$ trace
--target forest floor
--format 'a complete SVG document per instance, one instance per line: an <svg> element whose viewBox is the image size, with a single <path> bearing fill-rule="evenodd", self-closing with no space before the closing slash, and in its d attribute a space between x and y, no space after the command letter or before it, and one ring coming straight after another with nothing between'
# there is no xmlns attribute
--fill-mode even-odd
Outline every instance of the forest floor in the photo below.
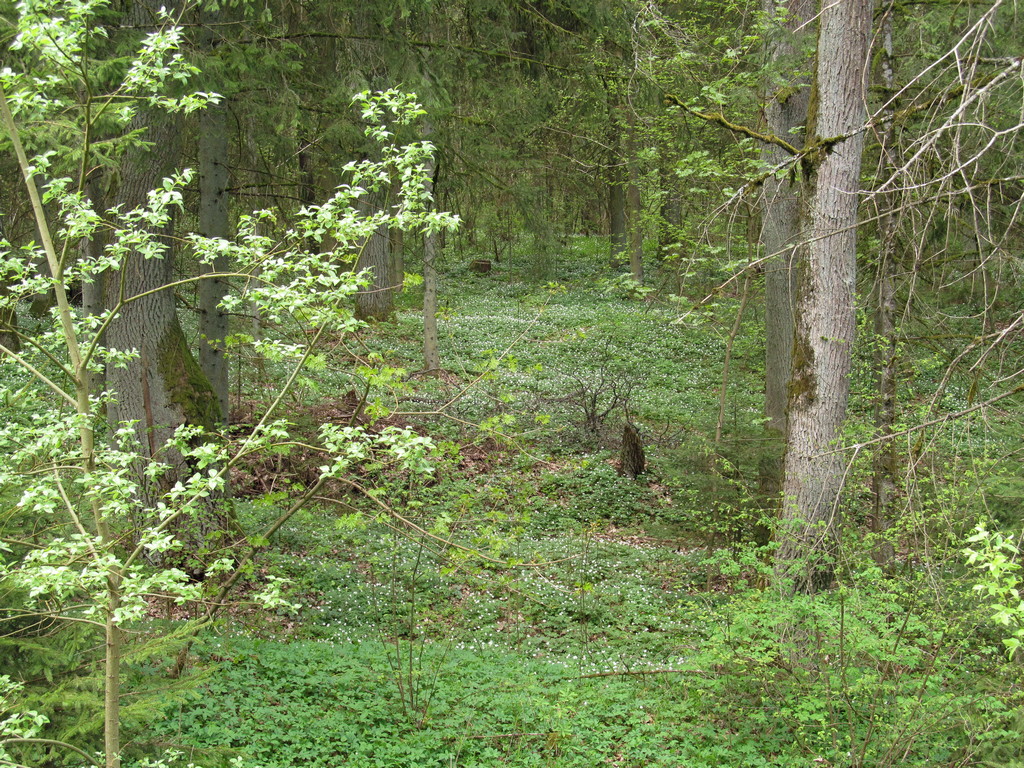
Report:
<svg viewBox="0 0 1024 768"><path fill-rule="evenodd" d="M444 375L417 375L422 323L411 296L394 323L377 325L329 349L323 374L302 384L290 409L294 421L404 426L436 440L433 475L419 478L370 461L289 522L259 559L253 582L268 574L290 577L292 608L269 612L241 606L192 647L190 686L150 729L153 741L181 749L205 766L238 758L251 766L608 766L981 765L983 760L1019 760L1018 669L1005 661L964 570L948 567L949 545L934 555L945 563L941 587L935 587L936 563L923 556L905 557L898 571L885 575L861 561L849 567L842 588L816 598L781 600L766 588L770 550L755 543L767 504L758 492L758 467L773 450L761 430L761 331L754 311L730 341L735 295L698 311L629 295L628 287L573 274L573 287L532 285L500 267L487 275L458 274L446 284L440 321ZM317 457L297 450L271 465L247 466L233 479L246 521L273 520L288 488L308 485ZM634 481L617 472L617 445L626 416L638 425L646 443L649 470ZM271 369L263 382L239 394L238 422L274 383ZM722 362L730 344L732 363L722 406Z"/></svg>

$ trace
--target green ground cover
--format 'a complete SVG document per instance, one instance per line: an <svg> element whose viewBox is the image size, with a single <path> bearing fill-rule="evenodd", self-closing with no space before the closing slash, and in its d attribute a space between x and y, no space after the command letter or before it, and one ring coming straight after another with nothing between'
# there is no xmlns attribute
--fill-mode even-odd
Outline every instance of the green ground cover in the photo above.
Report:
<svg viewBox="0 0 1024 768"><path fill-rule="evenodd" d="M961 556L962 536L976 518L974 485L934 478L931 501L916 519L903 521L902 535L927 544L901 553L899 567L882 573L851 535L841 588L821 596L781 600L766 588L769 554L747 535L765 507L755 488L759 448L749 448L760 426L756 322L738 338L723 440L711 445L728 314L735 301L725 298L715 314L684 319L675 306L629 300L597 288L543 288L498 270L485 278L466 276L449 284L442 320L442 359L451 376L436 379L395 374L369 383L367 402L437 438L442 448L434 477L419 481L370 464L359 471L372 499L353 493L294 518L260 560L260 569L291 577L297 609L276 614L238 611L194 647L195 692L166 708L149 737L206 763L239 759L251 765L568 766L1016 765L1021 758L1018 666L1008 662ZM415 294L396 322L364 331L360 340L388 367L414 372L418 354ZM650 472L635 482L616 473L613 448L626 404L649 439ZM566 398L567 391L591 392L598 414L610 405L618 382L629 382L628 396L591 429L585 400ZM243 514L269 518L276 512L273 498L244 506ZM469 387L444 414L422 414ZM317 381L319 396L352 380ZM414 528L381 511L381 499Z"/></svg>

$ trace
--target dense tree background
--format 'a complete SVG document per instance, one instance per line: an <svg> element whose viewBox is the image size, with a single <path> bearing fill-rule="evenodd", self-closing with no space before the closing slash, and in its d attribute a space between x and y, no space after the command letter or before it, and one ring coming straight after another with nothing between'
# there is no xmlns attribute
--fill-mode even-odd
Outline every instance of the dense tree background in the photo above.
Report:
<svg viewBox="0 0 1024 768"><path fill-rule="evenodd" d="M1019 593L1021 358L1021 24L1011 2L512 0L157 3L153 1L3 4L5 132L0 317L2 444L13 460L0 474L1 609L0 670L10 711L39 710L50 725L0 725L0 758L20 765L71 765L102 748L106 765L242 760L242 764L522 765L1016 765L1021 759L1018 645L1024 629ZM175 29L166 72L143 90L123 85L153 35ZM64 27L79 29L87 45L68 45ZM59 579L94 567L98 581Z"/></svg>

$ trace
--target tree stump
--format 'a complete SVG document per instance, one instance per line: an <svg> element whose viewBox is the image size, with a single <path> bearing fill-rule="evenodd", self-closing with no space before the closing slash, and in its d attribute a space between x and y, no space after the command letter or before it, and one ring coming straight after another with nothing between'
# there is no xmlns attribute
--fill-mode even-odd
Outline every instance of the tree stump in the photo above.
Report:
<svg viewBox="0 0 1024 768"><path fill-rule="evenodd" d="M492 262L488 259L476 259L470 262L469 269L476 274L486 274L490 272L492 268Z"/></svg>
<svg viewBox="0 0 1024 768"><path fill-rule="evenodd" d="M642 440L638 431L634 425L627 422L624 427L620 456L620 471L627 476L634 479L645 471L646 461Z"/></svg>

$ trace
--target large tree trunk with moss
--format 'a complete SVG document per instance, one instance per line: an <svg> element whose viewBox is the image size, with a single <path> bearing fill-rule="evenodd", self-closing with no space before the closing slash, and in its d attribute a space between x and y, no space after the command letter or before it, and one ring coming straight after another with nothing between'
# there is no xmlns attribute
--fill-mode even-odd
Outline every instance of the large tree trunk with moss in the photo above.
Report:
<svg viewBox="0 0 1024 768"><path fill-rule="evenodd" d="M792 370L795 295L798 270L796 245L799 241L800 203L797 181L788 172L768 177L763 184L761 240L765 274L765 402L766 428L775 446L785 439L788 386ZM769 71L796 73L792 78L781 83L774 76L766 86L765 116L768 133L799 147L803 144L802 128L807 118L809 85L802 71L810 67L810 55L806 48L809 35L804 27L817 11L813 0L765 0L763 12L773 21L765 37ZM760 469L762 487L774 498L782 486L781 450L767 454ZM767 168L775 168L791 157L783 147L766 143L761 155Z"/></svg>
<svg viewBox="0 0 1024 768"><path fill-rule="evenodd" d="M106 373L108 389L114 394L107 413L113 424L132 423L143 466L157 460L171 468L156 481L147 479L144 466L137 467L143 504L148 507L187 470L180 454L166 444L176 429L185 423L211 429L219 422L220 410L214 391L189 348L177 316L174 289L167 287L174 277L173 222L169 222L158 232L165 248L162 258L145 258L137 252L127 257L119 274L108 278L106 286L107 307L117 312L106 333L106 346L120 351L136 350L136 356L125 366L109 365ZM173 171L180 156L180 132L177 118L154 112L143 115L137 124L150 126L145 136L152 148L134 148L126 153L120 168L120 184L114 202L126 211L145 204L148 191L160 186L161 180ZM200 540L215 521L201 521Z"/></svg>
<svg viewBox="0 0 1024 768"><path fill-rule="evenodd" d="M107 307L117 314L106 330L105 340L107 348L137 353L125 366L107 365L106 387L113 394L107 413L112 424L131 424L140 454L135 473L139 489L139 510L150 507L189 469L180 453L168 445L168 439L183 423L213 428L218 419L219 407L209 381L192 355L178 320L174 290L168 286L174 276L173 218L157 232L166 248L161 257L146 258L138 252L126 256L118 275L108 275L104 288ZM124 211L144 205L149 191L160 186L162 179L173 171L180 158L180 119L155 110L141 113L131 128L145 130L148 147L134 147L124 154L119 171L119 186L112 202ZM110 601L106 615L104 705L105 760L107 768L120 768L120 669L123 635L114 618L121 589L114 579L107 581ZM223 530L226 522L212 511L202 520L179 521L174 532L190 555L199 553L213 530ZM161 0L138 0L125 17L126 25L142 29L156 27L159 7L173 5ZM169 468L155 480L146 469L156 461Z"/></svg>
<svg viewBox="0 0 1024 768"><path fill-rule="evenodd" d="M856 234L859 194L859 179L864 141L865 100L864 83L872 9L872 0L846 0L828 5L821 11L812 110L808 119L808 143L819 147L803 159L801 171L805 185L803 215L805 269L801 270L797 291L793 375L790 383L787 441L784 469L783 502L775 574L782 590L812 592L828 587L833 579L840 526L840 499L845 457L836 451L847 409L855 327Z"/></svg>

